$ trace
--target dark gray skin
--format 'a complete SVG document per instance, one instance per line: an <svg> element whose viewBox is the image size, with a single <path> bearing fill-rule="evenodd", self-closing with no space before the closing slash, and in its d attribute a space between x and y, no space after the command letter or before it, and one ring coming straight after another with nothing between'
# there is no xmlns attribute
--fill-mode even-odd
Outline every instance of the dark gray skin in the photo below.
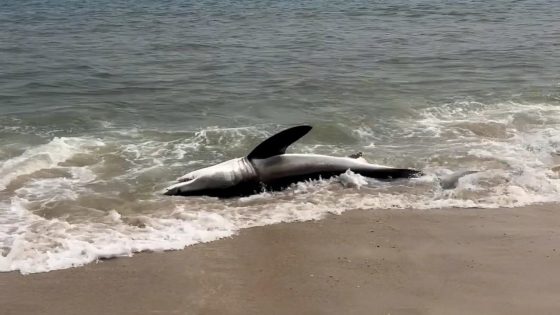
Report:
<svg viewBox="0 0 560 315"><path fill-rule="evenodd" d="M392 180L419 176L422 172L412 169L393 168L386 166L371 164L364 160L360 154L350 157L339 157L311 154L286 154L285 150L292 143L307 133L312 128L309 126L298 126L283 131L271 137L259 145L246 157L234 159L212 166L191 172L179 178L177 183L167 188L163 194L170 195L197 196L204 195L222 197L244 196L259 193L265 190L282 190L297 182L313 179L325 179L342 174L349 170L360 175L381 180Z"/></svg>

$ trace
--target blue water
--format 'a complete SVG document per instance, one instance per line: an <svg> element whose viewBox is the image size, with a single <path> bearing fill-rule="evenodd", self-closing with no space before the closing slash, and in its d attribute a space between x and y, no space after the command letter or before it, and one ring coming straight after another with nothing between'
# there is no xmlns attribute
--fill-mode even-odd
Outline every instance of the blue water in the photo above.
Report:
<svg viewBox="0 0 560 315"><path fill-rule="evenodd" d="M554 1L145 1L4 0L0 2L0 240L0 270L42 271L86 263L104 255L118 255L146 249L169 249L219 237L246 226L315 218L327 212L366 207L430 208L437 207L506 207L560 201L560 179L554 169L560 162L560 6ZM423 169L427 177L409 185L386 186L371 182L358 190L362 179L342 179L340 183L315 183L284 193L260 196L255 200L176 199L160 196L159 190L187 171L243 155L263 139L282 128L302 123L314 125L314 130L291 150L346 156L361 150L370 162ZM441 192L433 182L438 175L461 169L482 171L463 180L454 191ZM79 245L59 245L65 232L69 240L84 240L99 247L74 256ZM137 244L132 247L108 247L103 235L118 233L116 244ZM54 251L67 264L46 262L46 253ZM207 213L211 221L192 221L201 213ZM224 234L212 234L218 224ZM38 245L36 234L48 240ZM159 233L150 235L143 225ZM60 231L60 222L71 224Z"/></svg>

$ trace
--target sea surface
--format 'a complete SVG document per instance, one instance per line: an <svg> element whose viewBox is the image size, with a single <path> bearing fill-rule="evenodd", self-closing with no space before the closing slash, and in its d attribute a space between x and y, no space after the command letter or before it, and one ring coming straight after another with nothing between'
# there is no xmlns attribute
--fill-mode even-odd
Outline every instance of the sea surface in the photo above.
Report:
<svg viewBox="0 0 560 315"><path fill-rule="evenodd" d="M542 203L560 204L560 174L553 168L560 163L560 8L557 1L319 1L235 1L1 0L0 5L0 271L41 272L78 266L105 258L131 255L137 251L175 249L232 235L241 228L317 218L353 209L406 208L416 212L427 208L452 207L461 212L473 207L512 207ZM223 200L205 197L167 197L159 192L188 171L247 154L256 144L283 128L305 123L315 126L311 133L291 147L291 151L345 156L361 151L371 163L422 169L427 175L410 181L383 183L348 173L334 179L300 183L283 192L266 192L250 197ZM438 178L463 169L480 171L461 178L454 189L441 189Z"/></svg>

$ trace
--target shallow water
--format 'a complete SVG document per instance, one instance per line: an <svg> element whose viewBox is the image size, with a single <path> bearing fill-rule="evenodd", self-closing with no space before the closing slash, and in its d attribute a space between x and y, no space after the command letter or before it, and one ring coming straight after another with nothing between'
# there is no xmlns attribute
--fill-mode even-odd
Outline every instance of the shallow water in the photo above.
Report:
<svg viewBox="0 0 560 315"><path fill-rule="evenodd" d="M105 257L128 255L135 251L173 249L230 235L241 228L287 221L317 219L324 215L357 208L511 207L560 200L560 175L551 169L560 162L560 65L559 26L554 1L448 2L432 1L347 1L340 5L325 1L230 1L60 1L8 1L0 3L0 260L0 271L38 272L80 265ZM284 192L228 200L164 197L158 191L187 171L246 154L255 145L281 128L302 123L313 124L313 132L294 145L291 152L310 152L345 156L362 150L369 162L423 169L427 175L416 180L385 184L348 173L335 180L299 184ZM459 170L480 170L461 179L455 189L441 190L437 177Z"/></svg>

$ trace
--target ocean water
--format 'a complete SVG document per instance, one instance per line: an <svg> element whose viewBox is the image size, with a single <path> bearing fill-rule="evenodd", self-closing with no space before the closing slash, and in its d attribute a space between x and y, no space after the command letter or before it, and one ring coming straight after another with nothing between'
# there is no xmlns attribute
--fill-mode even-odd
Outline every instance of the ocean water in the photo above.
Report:
<svg viewBox="0 0 560 315"><path fill-rule="evenodd" d="M75 267L109 257L129 256L138 251L175 249L232 235L242 228L292 221L319 219L325 215L353 209L406 208L415 211L431 208L509 207L560 202L560 174L553 168L560 163L560 26L556 1L255 1L163 1L55 0L27 1L5 0L0 2L0 271L38 272ZM425 177L399 183L382 183L349 173L331 180L300 183L285 191L225 200L203 197L162 197L160 190L188 171L247 154L257 143L283 128L303 123L314 125L312 132L292 147L291 151L347 156L360 150L370 162L425 170ZM459 170L476 170L480 172L460 178L456 188L442 190L437 177Z"/></svg>

